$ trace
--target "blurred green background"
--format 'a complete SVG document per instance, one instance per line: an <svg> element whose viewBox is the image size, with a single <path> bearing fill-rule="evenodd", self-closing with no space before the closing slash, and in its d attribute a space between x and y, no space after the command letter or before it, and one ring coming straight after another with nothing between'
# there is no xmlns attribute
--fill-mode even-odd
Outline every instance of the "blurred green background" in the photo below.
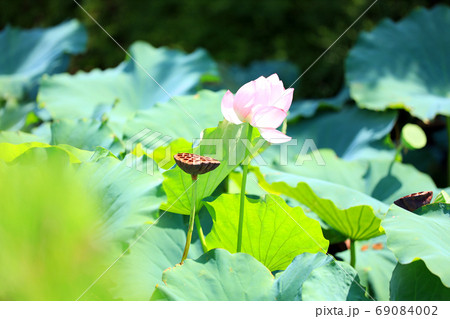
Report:
<svg viewBox="0 0 450 319"><path fill-rule="evenodd" d="M198 0L181 1L177 0L151 1L133 0L129 1L115 0L86 0L79 3L125 48L137 40L145 40L156 46L166 46L190 52L199 47L207 49L216 61L246 65L252 61L274 59L293 61L303 71L346 30L354 21L373 1L363 0L317 0L313 1L241 0L218 0L214 1ZM89 37L88 52L73 59L70 71L75 73L78 69L89 70L97 67L104 68L116 66L123 60L124 54L116 44L71 0L23 0L19 2L2 2L0 9L0 30L8 24L25 28L52 26L71 18L77 18L87 26ZM397 20L406 15L413 9L419 6L430 7L438 3L450 3L450 1L423 0L405 1L393 1L379 0L336 44L303 78L302 84L297 92L297 97L324 97L334 95L343 85L343 63L348 51L354 44L360 30L369 30L385 17Z"/></svg>
<svg viewBox="0 0 450 319"><path fill-rule="evenodd" d="M76 300L80 295L104 270L109 261L107 255L111 248L110 242L100 238L101 222L100 197L86 190L86 182L69 165L68 155L63 151L56 149L35 148L18 157L9 165L3 162L12 152L8 152L8 147L3 144L0 154L0 194L9 200L3 200L0 205L0 265L0 300ZM101 299L110 298L106 293L106 288L101 286L93 288L94 298Z"/></svg>

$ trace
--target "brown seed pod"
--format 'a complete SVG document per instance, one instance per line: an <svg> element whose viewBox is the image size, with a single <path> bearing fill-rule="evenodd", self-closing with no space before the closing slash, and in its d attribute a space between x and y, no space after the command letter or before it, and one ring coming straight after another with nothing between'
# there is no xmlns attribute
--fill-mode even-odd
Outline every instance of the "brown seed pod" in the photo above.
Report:
<svg viewBox="0 0 450 319"><path fill-rule="evenodd" d="M217 160L210 157L202 156L194 154L188 153L179 153L173 156L178 166L185 172L193 176L193 177L200 174L204 174L209 172L215 169L220 165L220 161Z"/></svg>
<svg viewBox="0 0 450 319"><path fill-rule="evenodd" d="M411 212L413 212L417 209L425 205L430 204L431 201L433 196L433 192L431 191L423 191L425 192L420 192L411 194L403 197L395 201L394 200L394 204Z"/></svg>

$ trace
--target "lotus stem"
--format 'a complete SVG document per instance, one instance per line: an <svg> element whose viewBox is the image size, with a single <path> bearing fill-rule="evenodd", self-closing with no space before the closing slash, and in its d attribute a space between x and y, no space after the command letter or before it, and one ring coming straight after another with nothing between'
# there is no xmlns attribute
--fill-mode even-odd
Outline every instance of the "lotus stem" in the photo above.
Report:
<svg viewBox="0 0 450 319"><path fill-rule="evenodd" d="M206 253L208 250L205 238L201 225L200 220L198 214L195 214L195 223L197 231L204 253Z"/></svg>
<svg viewBox="0 0 450 319"><path fill-rule="evenodd" d="M186 242L184 250L180 264L183 264L188 254L192 238L192 235L194 227L194 223L196 211L196 206L197 182L196 184L197 179L197 175L191 175L192 177L192 187L191 208L191 212L189 221L188 234L187 232Z"/></svg>
<svg viewBox="0 0 450 319"><path fill-rule="evenodd" d="M239 222L238 227L237 250L237 252L241 252L242 244L243 223L244 219L245 192L246 188L247 177L248 171L248 167L250 159L246 160L249 156L249 148L246 146L243 167L243 173L241 185L240 200ZM250 125L248 125L247 134L247 141L251 142L252 133L253 127Z"/></svg>
<svg viewBox="0 0 450 319"><path fill-rule="evenodd" d="M283 122L282 125L281 132L285 134L286 134L287 130L287 117L286 117Z"/></svg>
<svg viewBox="0 0 450 319"><path fill-rule="evenodd" d="M350 264L354 269L355 267L356 262L355 245L355 241L352 239L350 239Z"/></svg>
<svg viewBox="0 0 450 319"><path fill-rule="evenodd" d="M402 161L402 151L404 147L402 143L400 141L400 143L396 148L395 156L394 157L394 161L399 162L401 163Z"/></svg>

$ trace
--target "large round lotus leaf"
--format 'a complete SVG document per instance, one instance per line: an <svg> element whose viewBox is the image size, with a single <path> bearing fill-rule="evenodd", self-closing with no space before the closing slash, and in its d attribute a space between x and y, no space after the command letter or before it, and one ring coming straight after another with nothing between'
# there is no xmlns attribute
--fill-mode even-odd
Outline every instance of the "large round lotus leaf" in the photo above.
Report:
<svg viewBox="0 0 450 319"><path fill-rule="evenodd" d="M193 89L199 84L204 74L215 72L215 64L204 50L198 50L188 55L182 52L165 48L155 48L144 42L136 42L130 48L129 52L139 64L129 59L125 61L115 68L103 71L95 70L87 73L81 71L74 75L62 74L44 78L39 89L38 100L40 106L46 108L54 119L73 118L91 118L106 110L109 114L110 120L117 123L122 123L133 116L134 111L151 108L155 103L169 101L172 97L192 93ZM179 104L179 113L189 113L189 105Z"/></svg>
<svg viewBox="0 0 450 319"><path fill-rule="evenodd" d="M164 271L162 278L163 284L158 285L150 300L181 300L224 301L237 300L241 301L252 300L274 300L274 296L271 289L274 279L269 270L251 256L243 253L232 254L225 250L219 249L213 249L196 260L188 260L182 265L175 266Z"/></svg>
<svg viewBox="0 0 450 319"><path fill-rule="evenodd" d="M418 125L409 123L402 128L401 137L402 142L407 148L412 149L419 149L423 148L426 144L427 143L427 139L424 131Z"/></svg>
<svg viewBox="0 0 450 319"><path fill-rule="evenodd" d="M349 89L345 86L336 96L329 98L316 99L312 99L298 100L293 102L289 111L288 116L288 120L290 121L300 117L308 118L314 116L320 108L330 108L335 110L339 110L343 108L345 103L349 100Z"/></svg>
<svg viewBox="0 0 450 319"><path fill-rule="evenodd" d="M52 144L68 144L81 149L89 150L93 150L98 146L106 148L111 150L114 141L116 137L108 124L94 119L90 119L72 120L66 119L64 120L57 120L50 124L51 134L51 140Z"/></svg>
<svg viewBox="0 0 450 319"><path fill-rule="evenodd" d="M390 20L385 20L372 31L362 33L355 47L351 50L346 63L346 77L352 97L360 107L376 110L383 110L387 108L404 108L414 116L424 120L432 120L437 114L450 115L450 78L448 73L450 68L450 35L446 30L450 29L450 8L446 6L436 6L430 10L424 9L417 10L404 19L396 23Z"/></svg>
<svg viewBox="0 0 450 319"><path fill-rule="evenodd" d="M359 282L359 278L357 272L349 264L335 260L328 256L317 254L315 255L303 254L296 257L294 261L280 276L277 280L278 285L278 293L282 293L277 297L292 298L291 300L316 301L357 301L368 300L365 296L365 288ZM282 286L283 283L288 284L285 290ZM296 293L292 288L296 286L298 287Z"/></svg>
<svg viewBox="0 0 450 319"><path fill-rule="evenodd" d="M273 145L261 155L267 163L281 163L280 154L287 155L288 163L295 163L296 159L299 154L306 154L317 149L328 148L333 149L336 154L343 159L350 160L364 158L393 158L394 152L386 146L381 145L380 141L391 131L395 123L397 115L395 111L383 112L375 112L361 109L354 107L346 107L338 112L325 112L318 114L312 118L303 118L297 123L288 125L286 134L292 137L292 141L285 144ZM288 150L289 153L283 152L284 148Z"/></svg>
<svg viewBox="0 0 450 319"><path fill-rule="evenodd" d="M36 142L45 143L49 142L48 140L43 137L27 133L20 131L0 131L0 143L21 144L21 143Z"/></svg>
<svg viewBox="0 0 450 319"><path fill-rule="evenodd" d="M76 20L70 20L50 28L42 29L22 30L8 26L0 32L0 52L2 52L2 58L0 61L0 99L9 97L22 98L24 93L28 93L31 97L35 96L37 83L38 79L44 74L50 74L65 71L69 63L68 55L80 53L85 50L87 39L86 29Z"/></svg>
<svg viewBox="0 0 450 319"><path fill-rule="evenodd" d="M94 153L78 149L69 145L64 145L52 146L48 144L40 142L28 142L26 143L17 144L5 143L0 143L0 160L7 162L11 162L22 156L26 153L28 153L27 156L34 157L38 161L43 159L46 160L45 154L48 152L58 152L65 153L71 161L69 162L77 163L87 161L92 157Z"/></svg>
<svg viewBox="0 0 450 319"><path fill-rule="evenodd" d="M0 108L0 130L6 130L13 131L22 129L25 123L26 123L27 115L34 109L36 105L34 102L28 103L17 103L9 103L5 106ZM1 103L1 96L0 101ZM0 85L1 88L1 82Z"/></svg>
<svg viewBox="0 0 450 319"><path fill-rule="evenodd" d="M422 260L417 260L409 264L403 265L398 263L393 272L390 284L390 300L395 301L446 301L450 300L450 288L444 286L438 276L432 274ZM442 265L444 269L446 267Z"/></svg>
<svg viewBox="0 0 450 319"><path fill-rule="evenodd" d="M178 264L181 260L186 239L186 233L188 226L183 220L184 216L168 213L163 214L157 223L145 225L141 228L136 242L127 252L108 272L105 280L109 280L115 282L116 286L113 290L113 294L115 298L125 300L131 300L148 301L152 295L156 285L163 285L162 277L163 271ZM188 258L197 258L203 254L200 242L197 237L194 237L189 251Z"/></svg>
<svg viewBox="0 0 450 319"><path fill-rule="evenodd" d="M269 176L259 173L255 168L259 182L263 189L271 193L278 194L282 194L294 199L300 203L306 206L319 216L319 218L343 235L354 240L363 240L378 236L382 234L382 229L380 229L381 218L387 209L386 205L362 193L350 189L341 185L337 185L317 180L315 181L288 174L281 174L268 177ZM314 192L310 184L314 187L320 187L323 192L330 194L333 200L324 197ZM275 178L282 181L270 183Z"/></svg>
<svg viewBox="0 0 450 319"><path fill-rule="evenodd" d="M43 125L34 133L41 136L50 135L53 143L66 143L80 148L92 150L97 146L108 147L115 155L125 150L132 151L139 145L143 152L148 154L160 146L167 146L169 141L182 137L190 143L199 138L204 128L216 127L218 122L223 119L220 109L220 102L223 96L224 91L216 92L203 90L194 95L182 96L164 103L157 103L149 109L133 111L116 116L114 109L110 110L106 108L93 114L91 118L73 119L69 116L56 120L47 128ZM188 113L184 112L179 106L188 106Z"/></svg>
<svg viewBox="0 0 450 319"><path fill-rule="evenodd" d="M335 261L331 256L320 253L315 254L305 253L296 257L286 270L277 276L273 288L275 292L277 300L284 301L319 300L365 300L365 289L361 285L355 270L347 264Z"/></svg>
<svg viewBox="0 0 450 319"><path fill-rule="evenodd" d="M274 283L274 288L276 292L276 299L280 301L302 301L302 285L314 269L321 267L333 261L332 257L323 253L318 253L314 254L308 253L303 253L303 254L296 256L290 265L286 269L286 270L278 274Z"/></svg>
<svg viewBox="0 0 450 319"><path fill-rule="evenodd" d="M366 162L367 168L362 180L366 188L360 189L373 197L389 205L399 198L415 192L426 190L438 190L434 182L430 176L420 171L410 164L406 164L395 162L392 160L370 160Z"/></svg>
<svg viewBox="0 0 450 319"><path fill-rule="evenodd" d="M93 162L87 162L79 164L77 171L79 175L84 177L86 181L86 189L93 193L100 194L101 200L100 210L105 221L103 225L99 228L99 233L107 238L111 238L122 243L122 247L126 247L139 232L142 226L154 222L158 215L159 207L165 198L164 194L160 188L162 181L162 175L157 171L152 175L137 171L137 170L127 166L126 161L121 161L112 157L108 156Z"/></svg>
<svg viewBox="0 0 450 319"><path fill-rule="evenodd" d="M323 236L319 222L306 216L300 207L291 208L280 197L268 194L264 199L257 199L246 198L242 242L242 252L250 254L272 271L285 269L297 255L306 252L314 253L322 251L327 252L328 242ZM240 201L239 194L223 194L214 200L205 204L214 221L211 232L206 237L208 248L224 248L231 252L236 252Z"/></svg>
<svg viewBox="0 0 450 319"><path fill-rule="evenodd" d="M387 242L388 248L392 250L401 264L408 264L418 258L422 259L431 272L439 277L445 286L450 287L450 272L449 268L442 265L450 265L450 204L437 203L437 204L426 205L413 213L407 211L395 205L391 206L386 217L382 222L382 226L385 230L387 237Z"/></svg>
<svg viewBox="0 0 450 319"><path fill-rule="evenodd" d="M379 301L385 301L389 300L389 282L397 261L394 255L386 246L386 238L385 235L373 238L367 241L358 241L355 243L356 253L356 263L355 267L361 280L361 284L368 288L370 295ZM350 262L350 251L346 249L346 251L338 253L337 256L343 258L346 262Z"/></svg>
<svg viewBox="0 0 450 319"><path fill-rule="evenodd" d="M300 203L296 201L291 198L285 198L288 205L295 207L296 206L300 206L304 211L307 216L320 222L324 237L331 243L329 244L340 243L344 241L348 238L334 229L329 225L319 218L317 214L312 211L307 206ZM250 171L247 176L246 193L255 196L261 197L265 197L268 191L263 188L258 182L258 178L254 172ZM238 172L234 171L228 177L228 193L240 193L242 178L242 172Z"/></svg>
<svg viewBox="0 0 450 319"><path fill-rule="evenodd" d="M178 138L183 138L191 143L196 139L200 138L202 130L218 126L219 121L223 120L223 116L220 110L221 100L225 92L223 91L215 92L203 90L194 95L176 97L176 100L171 100L165 103L158 103L149 109L136 111L126 123L124 130L124 134L128 142L148 130L153 131L147 133L147 139L145 136L136 142L141 142L145 148L150 149L157 148L153 145L158 145L158 141L171 140ZM182 111L184 107L186 112ZM151 135L156 133L160 135ZM155 136L152 140L151 136Z"/></svg>
<svg viewBox="0 0 450 319"><path fill-rule="evenodd" d="M436 190L436 186L431 178L427 175L419 171L412 165L394 162L392 157L388 159L358 160L346 161L338 157L333 150L322 149L305 155L297 154L296 162L289 165L272 165L278 170L300 176L302 180L309 179L311 183L307 182L316 192L323 193L331 199L334 197L331 193L322 192L320 188L312 185L313 180L319 180L341 185L366 194L378 200L390 205L397 199L408 194L425 190ZM266 167L261 167L262 172L265 174ZM267 172L268 177L276 175ZM276 181L282 181L281 177ZM286 181L293 179L288 177Z"/></svg>

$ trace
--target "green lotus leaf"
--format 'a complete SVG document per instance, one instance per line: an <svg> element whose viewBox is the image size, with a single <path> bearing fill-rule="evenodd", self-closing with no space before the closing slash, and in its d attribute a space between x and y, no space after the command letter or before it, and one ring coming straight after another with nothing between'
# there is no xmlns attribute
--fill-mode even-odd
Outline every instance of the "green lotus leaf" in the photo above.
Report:
<svg viewBox="0 0 450 319"><path fill-rule="evenodd" d="M43 137L35 135L20 131L0 131L0 143L20 144L24 143L33 142L47 143L49 141Z"/></svg>
<svg viewBox="0 0 450 319"><path fill-rule="evenodd" d="M386 205L369 196L344 186L331 183L325 181L312 179L275 171L263 167L260 172L257 168L251 170L257 173L259 184L267 191L276 194L282 194L294 199L309 208L325 222L340 233L353 240L362 240L367 239L381 235L383 232L380 226L381 219L387 210Z"/></svg>
<svg viewBox="0 0 450 319"><path fill-rule="evenodd" d="M274 280L272 275L268 269L251 256L243 253L232 254L225 250L219 249L213 249L196 260L188 260L182 265L178 265L163 272L162 278L163 284L157 286L150 300L201 300L205 301L209 300L224 301L237 300L241 301L252 300L275 300L271 288Z"/></svg>
<svg viewBox="0 0 450 319"><path fill-rule="evenodd" d="M268 193L256 182L257 178L255 174L250 169L247 175L246 194L250 194L254 196L263 197ZM228 181L227 188L227 192L231 194L235 194L240 193L241 189L242 177L242 169L237 169L229 174L227 179Z"/></svg>
<svg viewBox="0 0 450 319"><path fill-rule="evenodd" d="M433 274L438 276L446 287L450 287L450 272L447 267L442 266L450 264L450 236L448 230L450 226L450 204L438 203L424 206L412 213L405 210L395 205L392 205L382 223L382 227L386 230L388 248L393 251L400 264L408 264L419 258L423 260L426 266Z"/></svg>
<svg viewBox="0 0 450 319"><path fill-rule="evenodd" d="M160 167L164 169L169 169L175 165L175 161L173 156L178 153L192 152L192 143L188 142L183 138L173 140L168 146L163 145L157 148L151 153L147 155L154 160L158 165Z"/></svg>
<svg viewBox="0 0 450 319"><path fill-rule="evenodd" d="M98 209L101 198L87 190L85 181L68 166L69 161L66 152L46 152L47 159L38 163L20 160L8 165L0 163L0 195L3 200L0 221L0 240L2 248L0 274L1 287L0 292L0 300L76 300L83 292L98 276L106 268L104 264L110 249L110 242L98 237L98 225L102 223L102 217ZM107 283L103 282L91 289L97 299L110 299Z"/></svg>
<svg viewBox="0 0 450 319"><path fill-rule="evenodd" d="M110 280L116 283L116 287L113 290L113 296L118 299L129 300L149 300L156 286L164 284L161 278L164 270L179 263L184 249L186 238L187 224L183 220L184 216L168 213L161 214L161 218L156 223L143 226L140 230L140 236L134 245L130 247L126 254L112 267L105 280ZM188 259L197 258L203 254L200 242L197 237L194 237L189 252Z"/></svg>
<svg viewBox="0 0 450 319"><path fill-rule="evenodd" d="M338 112L325 112L318 114L312 118L300 119L298 123L288 125L286 134L294 139L286 144L277 145L273 145L261 155L267 163L281 163L280 151L287 147L288 151L287 157L288 163L295 163L299 154L304 155L317 149L330 148L340 157L346 160L383 158L384 159L390 159L394 157L395 151L389 146L383 145L382 141L391 131L396 121L396 112L392 111L386 112L376 112L359 109L355 107L346 107Z"/></svg>
<svg viewBox="0 0 450 319"><path fill-rule="evenodd" d="M197 199L196 206L199 210L203 205L202 199L210 196L223 180L244 160L245 154L245 145L242 141L247 138L247 124L236 125L224 120L215 128L206 129L198 146L192 152L196 154L213 157L221 162L220 166L214 170L206 174L198 176L197 185ZM174 213L189 215L191 210L191 199L192 191L189 190L192 184L191 176L180 169L176 167L163 173L164 179L163 186L166 193L168 201L161 206L161 210L168 210ZM253 130L252 145L265 145L258 142L264 142L259 136L258 130Z"/></svg>
<svg viewBox="0 0 450 319"><path fill-rule="evenodd" d="M336 96L330 98L316 99L310 99L294 101L291 106L288 116L288 120L290 121L300 117L308 118L314 116L320 108L330 108L335 110L339 110L343 108L344 104L348 101L350 97L348 88L344 87Z"/></svg>
<svg viewBox="0 0 450 319"><path fill-rule="evenodd" d="M414 166L397 162L382 160L367 161L368 168L364 176L365 192L375 198L389 205L399 198L413 193L425 190L438 190L434 182L430 176L417 170Z"/></svg>
<svg viewBox="0 0 450 319"><path fill-rule="evenodd" d="M79 164L77 168L78 174L84 177L86 184L86 188L93 193L97 193L101 198L101 204L99 208L105 221L99 232L106 238L122 243L122 247L126 247L136 235L143 225L154 222L157 218L159 213L159 207L165 199L165 196L161 189L162 176L158 171L151 175L141 172L127 166L126 161L120 161L112 156L108 156L96 160Z"/></svg>
<svg viewBox="0 0 450 319"><path fill-rule="evenodd" d="M273 286L273 289L277 300L284 301L296 301L307 300L311 301L326 300L342 301L351 300L368 300L365 296L365 288L359 283L359 279L357 273L352 267L345 263L334 260L331 256L320 253L313 254L307 253L303 253L295 258L291 264L282 272L278 274Z"/></svg>
<svg viewBox="0 0 450 319"><path fill-rule="evenodd" d="M104 113L108 114L109 121L119 125L133 117L134 112L151 108L155 103L169 101L172 97L190 93L199 83L204 74L215 72L215 64L204 50L198 50L188 55L179 51L165 48L155 48L144 42L136 42L128 49L134 60L127 60L114 69L108 69L104 71L96 70L87 73L81 71L74 75L62 74L43 78L38 95L39 105L47 109L53 119L95 118ZM189 112L187 105L179 105L180 111Z"/></svg>
<svg viewBox="0 0 450 319"><path fill-rule="evenodd" d="M172 100L164 103L158 103L149 109L130 113L127 117L109 118L108 111L101 116L90 119L82 119L74 120L69 118L54 121L51 125L41 125L34 133L43 137L50 136L54 143L67 143L82 148L92 150L97 146L109 148L116 155L126 150L133 152L139 147L139 155L145 154L150 155L157 148L169 146L168 142L180 136L191 143L200 137L201 131L206 127L214 127L223 117L220 111L220 102L223 96L223 92L213 92L204 90L195 95L177 97L176 101ZM182 111L179 106L189 106L189 114ZM158 158L158 161L173 162L173 158ZM169 147L172 153L177 151L174 144L174 149ZM165 169L171 168L166 165Z"/></svg>
<svg viewBox="0 0 450 319"><path fill-rule="evenodd" d="M314 269L321 267L333 261L332 257L323 253L318 253L314 254L308 253L303 253L303 254L296 256L290 265L276 277L273 287L276 292L276 299L280 301L302 301L302 285Z"/></svg>
<svg viewBox="0 0 450 319"><path fill-rule="evenodd" d="M409 149L420 149L426 146L427 140L425 133L418 125L409 123L402 128L401 137L402 144L406 146Z"/></svg>
<svg viewBox="0 0 450 319"><path fill-rule="evenodd" d="M280 197L273 195L268 195L263 199L256 199L246 198L242 242L242 252L250 254L272 271L285 269L297 255L306 252L315 253L320 251L327 252L328 242L323 236L319 222L306 216L300 207L291 208ZM204 203L213 219L213 226L210 233L206 236L207 248L224 248L231 252L236 252L239 214L239 194L223 194L213 201Z"/></svg>
<svg viewBox="0 0 450 319"><path fill-rule="evenodd" d="M93 150L98 146L109 149L111 149L116 137L114 133L107 123L103 123L100 121L93 119L71 120L65 119L55 121L50 125L52 140L51 139L52 144L68 144L81 149L89 150Z"/></svg>
<svg viewBox="0 0 450 319"><path fill-rule="evenodd" d="M0 50L2 53L2 59L0 62L0 99L7 99L11 98L18 99L26 98L25 94L34 99L36 92L37 81L44 74L52 74L65 71L69 63L68 55L81 53L85 50L87 39L86 29L76 20L70 20L53 27L44 29L39 29L23 30L7 26L4 30L0 32Z"/></svg>
<svg viewBox="0 0 450 319"><path fill-rule="evenodd" d="M97 200L95 207L90 213L98 213L100 219L96 224L96 238L109 243L108 249L109 253L105 259L102 271L114 262L126 248L134 243L145 232L146 236L152 235L149 231L145 231L147 227L156 228L153 224L158 217L159 207L164 199L164 194L160 188L162 180L162 174L148 175L126 166L126 161L121 161L111 156L108 151L99 149L96 153L77 150L82 153L88 153L90 157L79 160L72 166L67 165L70 161L70 156L66 150L60 146L39 146L34 143L28 143L33 145L21 153L9 165L13 167L21 165L37 166L52 165L54 158L59 159L58 163L63 163L68 172L77 176L84 190L93 198ZM180 250L176 259L181 258L186 236L184 231L188 227L183 224L180 216L181 223L170 224L170 228L176 226L180 232L179 241ZM112 282L117 282L117 278L106 276L107 280L101 282L99 286L108 285ZM156 276L159 279L163 270L176 263L174 262L159 270ZM83 296L83 300L97 298L89 293ZM165 238L164 234L156 232L158 240ZM168 237L173 239L177 236L169 232ZM10 145L3 142L0 146L0 150L4 149L3 145ZM195 252L195 241L190 251ZM168 251L177 251L172 247L168 247ZM152 291L144 299L149 300ZM146 237L142 239L142 244L146 243ZM28 146L20 143L18 147ZM158 255L157 260L161 260L161 255ZM147 287L151 290L154 284ZM68 150L76 150L71 146ZM168 255L166 251L159 252ZM96 275L102 272L97 270ZM85 284L86 289L90 284ZM140 246L134 245L134 249ZM118 298L123 297L119 293Z"/></svg>
<svg viewBox="0 0 450 319"><path fill-rule="evenodd" d="M439 277L430 272L423 260L418 260L405 265L398 263L393 272L390 284L390 300L395 301L446 301L450 300L450 288L443 285Z"/></svg>
<svg viewBox="0 0 450 319"><path fill-rule="evenodd" d="M107 150L99 148L95 153L80 150L68 145L51 146L43 143L33 142L15 145L6 143L0 143L0 159L12 165L19 163L27 163L33 165L40 162L44 165L59 154L59 158L65 158L67 163L76 163L73 167L85 184L85 189L101 198L98 209L105 223L99 228L99 236L118 242L124 247L133 239L137 230L147 223L155 221L158 216L159 208L165 197L161 189L162 176L158 171L151 175L140 172L127 166L127 162L116 159Z"/></svg>
<svg viewBox="0 0 450 319"><path fill-rule="evenodd" d="M0 130L8 130L12 131L22 129L26 121L27 116L35 107L35 103L7 103L4 107L0 107Z"/></svg>
<svg viewBox="0 0 450 319"><path fill-rule="evenodd" d="M372 32L363 32L354 48L350 51L346 64L346 76L352 98L357 102L360 107L376 110L383 110L387 108L404 108L414 116L426 121L432 120L437 114L450 115L450 107L449 78L447 73L449 68L450 43L448 34L440 31L450 29L450 8L446 6L436 6L428 10L423 8L415 11L407 17L396 23L389 19L382 21Z"/></svg>
<svg viewBox="0 0 450 319"><path fill-rule="evenodd" d="M355 243L356 259L356 263L355 267L358 273L362 285L368 288L369 294L377 300L380 301L389 301L389 284L392 273L396 265L397 261L393 253L386 247L386 238L384 235L365 241L358 241ZM350 264L350 251L346 249L346 251L338 253L337 255Z"/></svg>
<svg viewBox="0 0 450 319"><path fill-rule="evenodd" d="M302 301L365 301L369 300L365 295L365 288L359 282L359 278L357 272L347 263L336 261L331 261L330 263L312 270L308 277L304 282L302 288Z"/></svg>
<svg viewBox="0 0 450 319"><path fill-rule="evenodd" d="M412 193L427 190L436 190L437 188L432 179L427 175L415 169L412 165L395 162L391 159L358 160L348 161L338 158L332 150L323 149L304 155L298 156L295 164L285 165L273 165L277 170L301 176L310 179L326 181L335 184L339 184L366 194L389 205L399 198ZM314 191L321 191L316 189L311 185Z"/></svg>
<svg viewBox="0 0 450 319"><path fill-rule="evenodd" d="M27 143L16 144L4 143L0 143L0 160L7 162L11 162L15 160L19 157L30 151L36 150L38 152L41 152L41 155L45 154L45 149L48 149L50 151L62 152L69 156L71 163L77 163L88 160L94 154L91 152L80 150L69 145L64 145L52 146L48 144L39 142L29 142ZM31 156L31 152L27 155Z"/></svg>
<svg viewBox="0 0 450 319"><path fill-rule="evenodd" d="M430 177L418 171L412 166L399 163L388 160L361 160L348 162L340 159L330 150L321 150L299 157L298 165L276 165L277 170L262 166L258 169L254 168L251 170L256 173L259 183L266 191L287 196L306 206L319 216L322 220L340 232L347 236L354 236L359 240L368 239L382 234L382 230L378 229L380 220L388 210L388 204L401 197L425 189L435 190L436 186ZM339 211L345 213L350 219L346 222L347 226L342 225L343 219L335 219ZM361 213L367 217L365 227L355 226ZM249 178L249 188L256 181ZM374 217L376 222L372 224L370 220ZM349 217L356 216L356 220Z"/></svg>
<svg viewBox="0 0 450 319"><path fill-rule="evenodd" d="M176 100L172 100L164 103L158 103L148 110L141 110L134 113L126 123L124 130L125 137L132 139L151 129L151 134L146 134L150 137L142 137L139 141L147 152L161 145L158 140L164 141L167 139L183 138L191 143L196 139L199 139L203 129L212 127L216 127L219 121L223 120L223 116L220 110L221 101L224 91L215 92L204 90L194 95L176 97ZM155 133L160 135L153 139Z"/></svg>
<svg viewBox="0 0 450 319"><path fill-rule="evenodd" d="M327 224L322 220L313 212L306 206L283 195L283 197L290 206L300 206L304 211L307 216L316 220L320 223L323 233L324 237L329 240L330 244L339 243L344 241L348 238L340 233ZM247 176L248 181L246 187L246 193L253 196L264 197L268 192L257 183L258 179L256 175L250 170ZM234 171L228 177L228 182L227 189L228 193L240 193L242 178L242 173Z"/></svg>

